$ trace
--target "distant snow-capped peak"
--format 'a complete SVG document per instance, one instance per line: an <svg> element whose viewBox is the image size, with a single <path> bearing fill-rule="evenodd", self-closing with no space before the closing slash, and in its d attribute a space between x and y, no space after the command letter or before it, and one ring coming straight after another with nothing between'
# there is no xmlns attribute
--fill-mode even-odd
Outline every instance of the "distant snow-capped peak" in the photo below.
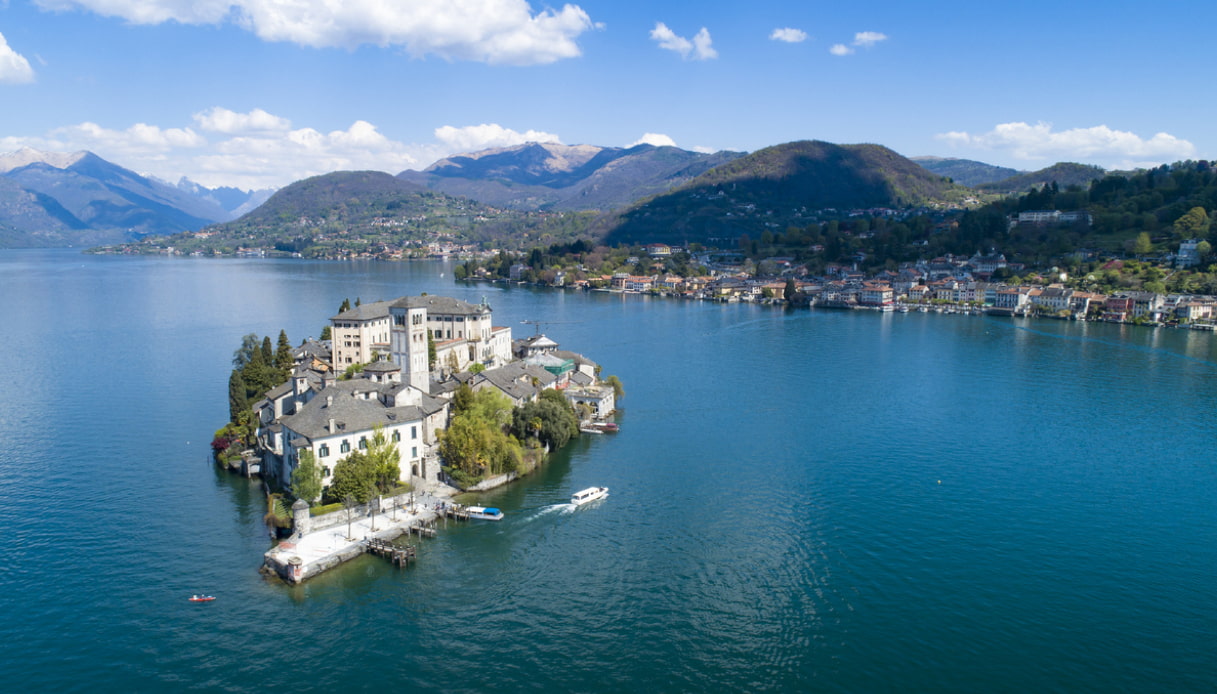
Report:
<svg viewBox="0 0 1217 694"><path fill-rule="evenodd" d="M62 169L69 167L88 155L88 151L80 151L71 153L57 152L46 152L26 147L14 152L0 155L0 173L5 173L35 163L43 163L55 168Z"/></svg>

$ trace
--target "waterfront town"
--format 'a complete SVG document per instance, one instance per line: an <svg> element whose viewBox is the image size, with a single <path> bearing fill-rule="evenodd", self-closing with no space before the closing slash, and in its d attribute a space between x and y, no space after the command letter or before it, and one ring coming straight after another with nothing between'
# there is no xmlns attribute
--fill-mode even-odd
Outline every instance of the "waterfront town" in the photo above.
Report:
<svg viewBox="0 0 1217 694"><path fill-rule="evenodd" d="M704 274L688 277L672 274L634 274L622 272L571 279L561 270L534 283L567 288L657 295L708 301L773 303L830 308L994 314L1182 326L1211 331L1217 312L1217 296L1128 289L1106 293L1085 288L1098 282L1093 273L1070 282L1069 272L1054 268L1042 274L1033 272L998 253L976 254L969 257L944 256L907 263L871 274L860 271L858 265L828 264L820 274L812 275L807 267L782 256L751 262L736 252L704 251L691 255L692 264L705 270ZM467 276L472 280L527 282L531 269L525 262L512 263L505 281L481 266ZM1166 262L1184 269L1198 264L1197 241L1186 241ZM687 250L664 244L649 244L639 250L658 261ZM1098 266L1097 273L1118 272L1127 263L1113 258ZM1000 278L1015 277L1026 272L1026 281L1010 282ZM626 264L639 264L640 257L629 257Z"/></svg>
<svg viewBox="0 0 1217 694"><path fill-rule="evenodd" d="M440 514L462 517L465 512L445 501L460 490L482 491L514 480L525 466L518 463L498 468L482 464L473 478L456 469L456 460L440 460L441 438L454 427L461 391L474 400L484 393L507 414L557 398L580 430L593 433L616 430L610 419L616 408L615 378L599 379L599 365L580 354L563 349L542 333L513 341L511 327L493 325L491 307L448 297L422 295L356 305L330 318L329 340L308 340L291 351L290 377L251 406L255 442L230 464L249 475L259 475L278 488L293 489L292 536L266 553L265 569L295 583L367 550L366 540L388 541L413 528L417 533ZM309 506L336 485L343 463L384 448L394 449L391 479L365 498L341 500L329 513L313 519ZM542 429L548 424L544 410L529 414L528 429L541 439L535 454L542 458L549 444ZM293 485L303 466L316 476L317 487L307 493ZM357 514L362 535L352 527ZM383 512L378 529L376 511Z"/></svg>

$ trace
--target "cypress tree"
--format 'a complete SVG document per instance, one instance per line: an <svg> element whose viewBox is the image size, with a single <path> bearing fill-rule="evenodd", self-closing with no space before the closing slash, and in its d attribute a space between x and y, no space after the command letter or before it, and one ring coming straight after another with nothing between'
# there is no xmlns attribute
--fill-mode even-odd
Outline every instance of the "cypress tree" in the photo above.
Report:
<svg viewBox="0 0 1217 694"><path fill-rule="evenodd" d="M266 335L263 339L261 347L263 362L267 365L274 365L275 361L275 352L270 337Z"/></svg>
<svg viewBox="0 0 1217 694"><path fill-rule="evenodd" d="M282 371L289 371L292 365L292 349L285 330L281 330L278 339L277 349L275 355L274 363L276 368Z"/></svg>
<svg viewBox="0 0 1217 694"><path fill-rule="evenodd" d="M230 422L237 423L239 415L249 409L249 403L246 392L246 386L240 370L234 369L231 373L228 386L228 390L230 413Z"/></svg>

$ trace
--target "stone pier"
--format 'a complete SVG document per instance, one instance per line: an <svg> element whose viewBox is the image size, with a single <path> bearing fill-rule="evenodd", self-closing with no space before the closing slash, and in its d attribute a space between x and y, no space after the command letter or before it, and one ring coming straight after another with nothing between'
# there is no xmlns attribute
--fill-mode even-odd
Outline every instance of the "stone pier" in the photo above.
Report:
<svg viewBox="0 0 1217 694"><path fill-rule="evenodd" d="M379 510L372 515L368 506L353 510L348 532L347 510L341 510L318 517L311 517L307 504L298 501L293 507L293 534L264 554L263 570L273 573L289 583L298 583L362 554L364 540L371 538L390 541L409 531L412 526L432 523L438 516L437 505L446 503L454 490L438 489L431 491L381 499Z"/></svg>

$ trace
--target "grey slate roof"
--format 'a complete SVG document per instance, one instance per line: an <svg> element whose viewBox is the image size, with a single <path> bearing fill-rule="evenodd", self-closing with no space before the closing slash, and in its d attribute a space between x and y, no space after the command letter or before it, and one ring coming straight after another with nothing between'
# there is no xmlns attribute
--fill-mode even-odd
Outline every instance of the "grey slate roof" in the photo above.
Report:
<svg viewBox="0 0 1217 694"><path fill-rule="evenodd" d="M556 376L542 367L517 361L495 369L491 369L483 372L472 382L475 384L486 381L503 391L516 400L530 398L540 390L547 388L557 380ZM537 385L532 385L535 378Z"/></svg>
<svg viewBox="0 0 1217 694"><path fill-rule="evenodd" d="M332 353L327 341L310 340L294 349L293 353L296 359L301 359L303 354L328 362L332 359Z"/></svg>
<svg viewBox="0 0 1217 694"><path fill-rule="evenodd" d="M300 435L313 439L342 434L352 434L371 430L374 425L388 425L422 420L425 415L424 408L412 406L390 408L384 406L378 398L382 391L379 385L363 379L356 379L337 383L322 390L296 414L283 417L281 421L285 427ZM329 423L332 418L335 422L335 431L329 431ZM370 400L355 396L372 393Z"/></svg>
<svg viewBox="0 0 1217 694"><path fill-rule="evenodd" d="M429 315L435 314L440 315L479 315L490 312L489 306L472 304L463 300L449 297L427 295L403 297L391 302L391 306L401 308L426 308Z"/></svg>
<svg viewBox="0 0 1217 694"><path fill-rule="evenodd" d="M402 370L399 365L389 360L381 359L365 366L363 372L382 373L390 373Z"/></svg>
<svg viewBox="0 0 1217 694"><path fill-rule="evenodd" d="M386 318L389 316L389 307L394 304L394 301L378 301L380 302L365 303L342 312L329 320L339 320L364 321Z"/></svg>

